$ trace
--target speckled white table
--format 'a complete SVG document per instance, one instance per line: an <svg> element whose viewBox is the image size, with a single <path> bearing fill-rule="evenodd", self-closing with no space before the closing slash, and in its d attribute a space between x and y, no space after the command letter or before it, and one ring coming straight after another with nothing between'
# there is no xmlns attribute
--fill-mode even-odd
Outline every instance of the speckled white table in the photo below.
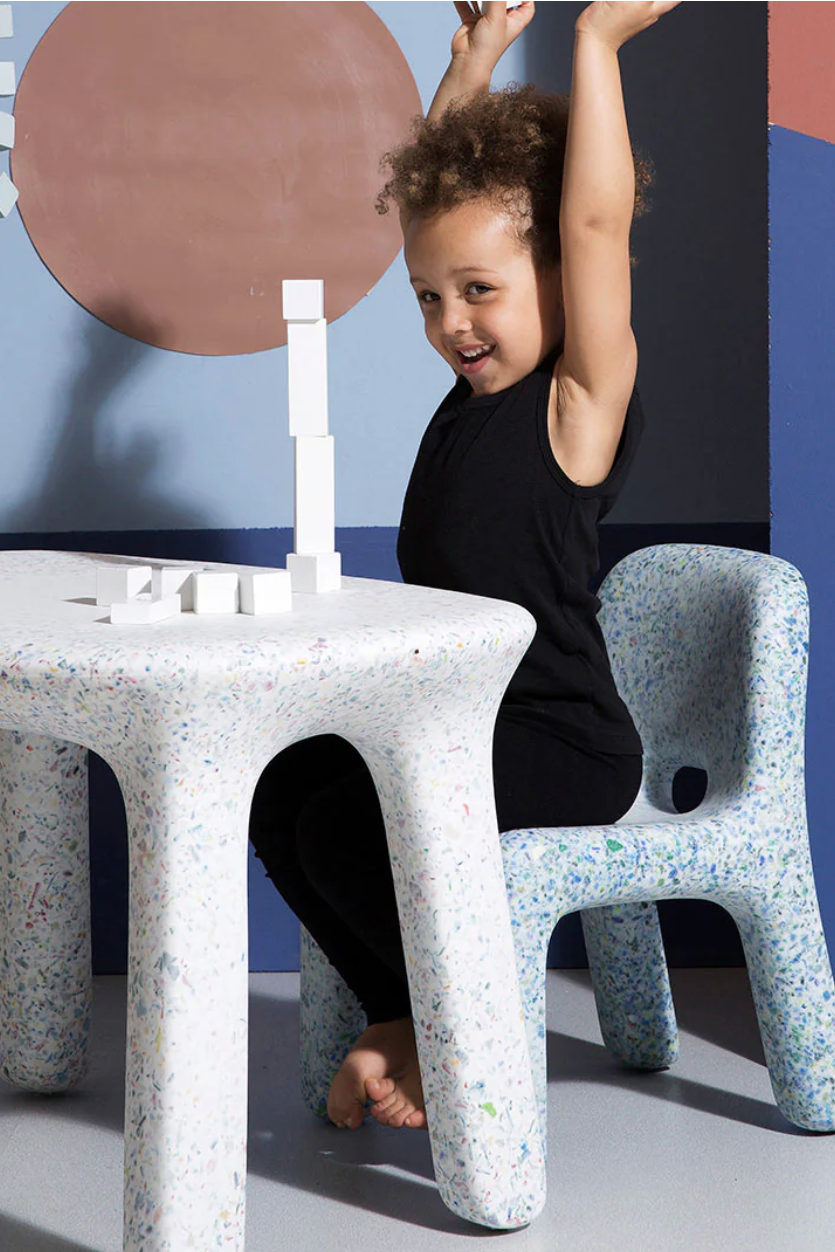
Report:
<svg viewBox="0 0 835 1252"><path fill-rule="evenodd" d="M533 634L533 618L510 603L396 584L347 578L339 594L296 596L292 613L269 618L180 616L154 626L113 626L95 602L95 564L112 558L66 553L0 552L0 870L0 1060L7 1079L33 1090L60 1090L82 1077L89 1003L89 890L86 857L86 772L82 744L109 762L123 790L129 826L130 908L126 1122L125 1248L133 1252L242 1252L246 1163L247 978L247 825L253 790L266 763L289 742L325 732L340 733L364 754L381 797L398 894L434 1159L453 1161L466 1141L467 1167L450 1187L438 1169L440 1193L452 1209L487 1224L523 1224L538 1212L544 1198L544 1164L511 936L492 788L491 736L500 698ZM496 1218L512 1178L511 1221Z"/></svg>

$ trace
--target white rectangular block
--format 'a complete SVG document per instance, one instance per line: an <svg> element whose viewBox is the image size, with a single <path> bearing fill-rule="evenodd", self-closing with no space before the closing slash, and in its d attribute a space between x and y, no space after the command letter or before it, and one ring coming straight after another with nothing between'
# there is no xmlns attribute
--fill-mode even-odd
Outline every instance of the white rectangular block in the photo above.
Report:
<svg viewBox="0 0 835 1252"><path fill-rule="evenodd" d="M234 614L238 612L239 600L239 575L234 572L204 570L192 575L194 614Z"/></svg>
<svg viewBox="0 0 835 1252"><path fill-rule="evenodd" d="M15 94L16 88L15 63L10 61L0 61L0 96L11 96Z"/></svg>
<svg viewBox="0 0 835 1252"><path fill-rule="evenodd" d="M287 568L291 575L293 593L319 593L337 591L341 590L341 554L337 552L322 552L305 554L291 553L287 555Z"/></svg>
<svg viewBox="0 0 835 1252"><path fill-rule="evenodd" d="M9 38L13 36L13 27L12 8L11 4L0 4L0 38Z"/></svg>
<svg viewBox="0 0 835 1252"><path fill-rule="evenodd" d="M275 614L290 611L292 607L292 594L291 576L288 570L275 570L273 571L253 571L241 572L239 576L240 590L240 612L249 615Z"/></svg>
<svg viewBox="0 0 835 1252"><path fill-rule="evenodd" d="M135 624L153 624L180 614L181 608L180 598L177 594L161 599L153 599L148 593L132 599L112 603L110 607L110 619L112 624L120 625Z"/></svg>
<svg viewBox="0 0 835 1252"><path fill-rule="evenodd" d="M297 554L329 552L334 551L335 529L334 441L332 436L318 437L298 436L295 441L295 524L294 547Z"/></svg>
<svg viewBox="0 0 835 1252"><path fill-rule="evenodd" d="M283 317L286 321L316 321L324 317L324 279L309 279L307 280L282 280L282 291Z"/></svg>
<svg viewBox="0 0 835 1252"><path fill-rule="evenodd" d="M152 567L151 593L154 600L164 599L175 594L179 594L182 612L192 611L194 603L193 586L193 575L201 570L201 566L190 569L185 567L164 567Z"/></svg>
<svg viewBox="0 0 835 1252"><path fill-rule="evenodd" d="M151 567L142 565L124 565L115 564L96 566L96 605L110 605L114 603L127 601L151 590Z"/></svg>
<svg viewBox="0 0 835 1252"><path fill-rule="evenodd" d="M7 150L14 147L15 133L15 119L13 115L0 110L0 150Z"/></svg>
<svg viewBox="0 0 835 1252"><path fill-rule="evenodd" d="M327 322L322 318L315 322L289 323L288 330L289 432L292 437L307 436L323 437L328 435L327 339Z"/></svg>
<svg viewBox="0 0 835 1252"><path fill-rule="evenodd" d="M4 172L0 172L0 217L7 217L14 207L19 197L19 192L12 182Z"/></svg>

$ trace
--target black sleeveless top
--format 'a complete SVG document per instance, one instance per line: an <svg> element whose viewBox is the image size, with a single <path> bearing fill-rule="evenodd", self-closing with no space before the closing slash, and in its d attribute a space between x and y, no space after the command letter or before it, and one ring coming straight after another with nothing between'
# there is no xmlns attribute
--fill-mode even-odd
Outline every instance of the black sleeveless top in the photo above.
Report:
<svg viewBox="0 0 835 1252"><path fill-rule="evenodd" d="M633 390L613 467L604 482L587 488L573 483L560 468L551 449L548 428L548 404L552 373L559 349L552 350L531 374L496 394L476 396L465 376L460 376L432 418L421 443L405 497L396 548L404 582L512 601L528 609L537 621L537 633L504 694L499 716L557 736L580 747L615 754L641 753L641 743L630 716L615 687L597 614L601 603L587 588L599 565L597 522L612 508L632 462L644 424L638 389Z"/></svg>

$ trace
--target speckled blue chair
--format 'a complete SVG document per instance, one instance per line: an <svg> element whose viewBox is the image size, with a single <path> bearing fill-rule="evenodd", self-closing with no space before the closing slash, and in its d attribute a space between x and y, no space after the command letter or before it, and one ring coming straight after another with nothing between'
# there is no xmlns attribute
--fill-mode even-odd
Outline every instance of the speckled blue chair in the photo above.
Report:
<svg viewBox="0 0 835 1252"><path fill-rule="evenodd" d="M546 1128L545 969L548 942L558 919L580 910L602 1034L613 1055L632 1067L657 1068L672 1064L678 1053L677 1030L655 900L685 897L711 899L733 916L742 940L776 1104L789 1121L810 1130L835 1130L835 990L817 902L807 836L804 779L804 725L808 639L808 602L802 575L784 560L751 552L706 546L664 545L635 552L616 565L601 588L601 621L618 687L636 721L645 749L643 785L633 808L614 826L519 830L501 836L508 890L543 1136ZM674 775L685 765L707 771L706 797L694 811L678 814L671 799Z"/></svg>

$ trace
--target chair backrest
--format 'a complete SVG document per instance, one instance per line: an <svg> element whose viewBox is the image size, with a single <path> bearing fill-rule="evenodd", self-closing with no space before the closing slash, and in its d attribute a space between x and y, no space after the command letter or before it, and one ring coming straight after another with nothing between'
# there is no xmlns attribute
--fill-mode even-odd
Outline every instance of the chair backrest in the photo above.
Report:
<svg viewBox="0 0 835 1252"><path fill-rule="evenodd" d="M706 770L709 786L700 812L726 803L732 796L756 801L757 792L796 788L798 775L802 782L808 638L808 598L802 577L792 564L775 557L738 549L669 543L631 553L614 567L601 586L601 623L619 692L631 711L645 747L643 797L656 807L672 813L672 779L683 765Z"/></svg>

